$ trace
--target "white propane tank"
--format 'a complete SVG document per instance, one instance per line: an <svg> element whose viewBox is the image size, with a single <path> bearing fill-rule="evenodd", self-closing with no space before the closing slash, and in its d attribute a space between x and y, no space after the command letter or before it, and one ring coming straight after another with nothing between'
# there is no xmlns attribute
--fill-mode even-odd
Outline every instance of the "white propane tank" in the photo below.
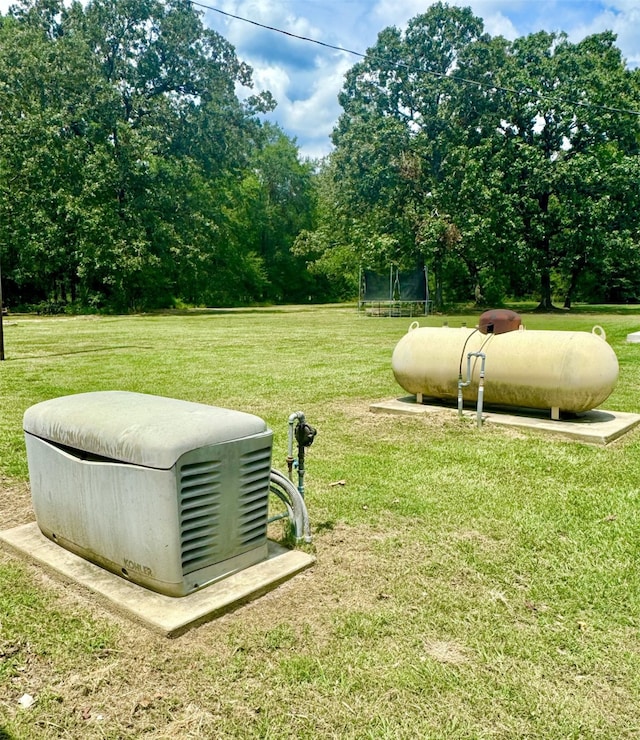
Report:
<svg viewBox="0 0 640 740"><path fill-rule="evenodd" d="M457 398L460 371L466 381L468 353L483 353L485 357L484 402L490 404L554 410L577 413L591 410L603 402L615 388L618 376L618 362L615 353L607 343L601 328L596 326L591 333L583 332L531 330L510 331L502 334L484 334L474 329L418 327L416 321L395 347L392 358L392 369L398 384L409 393L437 399L450 400ZM479 357L471 357L471 383L463 389L464 401L477 401L481 361Z"/></svg>

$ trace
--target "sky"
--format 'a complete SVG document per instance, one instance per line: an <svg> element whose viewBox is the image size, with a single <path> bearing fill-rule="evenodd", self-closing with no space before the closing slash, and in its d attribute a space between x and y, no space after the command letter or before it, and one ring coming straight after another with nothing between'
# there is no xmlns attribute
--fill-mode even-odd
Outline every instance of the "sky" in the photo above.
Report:
<svg viewBox="0 0 640 740"><path fill-rule="evenodd" d="M331 149L330 134L341 112L337 98L342 86L345 72L359 61L359 57L294 38L210 11L205 11L205 24L216 30L234 45L239 58L252 65L255 90L270 89L279 105L269 117L277 122L288 135L295 138L302 156L314 158L326 155ZM392 25L404 30L409 19L427 10L431 0L198 0L205 4L234 15L334 46L362 53L375 44L379 32ZM577 42L591 34L609 30L617 34L617 45L630 68L640 67L640 0L462 0L449 0L449 5L470 6L476 16L483 19L486 32L493 36L501 35L510 40L542 30L567 32L570 41Z"/></svg>
<svg viewBox="0 0 640 740"><path fill-rule="evenodd" d="M269 89L279 104L268 119L277 122L288 135L296 140L302 157L320 158L331 151L330 134L341 112L338 99L346 71L360 59L355 55L265 29L248 22L201 8L205 25L217 31L234 45L239 58L253 66L254 91L238 91L240 95ZM432 0L197 0L202 4L236 16L329 45L362 53L375 44L378 34L390 25L404 30L409 19L427 10ZM610 30L617 34L617 45L630 68L640 67L640 0L449 0L449 5L470 6L475 15L483 19L486 32L493 36L501 35L510 40L542 30L567 32L570 41L577 42L590 34ZM0 0L0 12L4 13L13 0Z"/></svg>

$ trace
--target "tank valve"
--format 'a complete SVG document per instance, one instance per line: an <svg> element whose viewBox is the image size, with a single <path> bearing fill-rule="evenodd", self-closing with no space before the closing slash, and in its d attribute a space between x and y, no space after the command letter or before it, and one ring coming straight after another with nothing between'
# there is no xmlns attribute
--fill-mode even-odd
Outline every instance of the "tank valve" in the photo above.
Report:
<svg viewBox="0 0 640 740"><path fill-rule="evenodd" d="M288 453L287 462L290 481L292 478L292 470L295 464L297 468L298 484L298 490L301 496L304 497L305 453L305 449L311 446L317 434L317 430L306 422L305 417L303 412L298 411L291 414L288 421L289 426L288 443ZM298 456L296 461L293 454L293 442L294 436L297 443L298 451ZM295 432L293 425L297 421Z"/></svg>
<svg viewBox="0 0 640 740"><path fill-rule="evenodd" d="M304 447L310 447L312 444L317 434L317 430L306 422L304 423L299 423L296 427L295 432L296 442Z"/></svg>

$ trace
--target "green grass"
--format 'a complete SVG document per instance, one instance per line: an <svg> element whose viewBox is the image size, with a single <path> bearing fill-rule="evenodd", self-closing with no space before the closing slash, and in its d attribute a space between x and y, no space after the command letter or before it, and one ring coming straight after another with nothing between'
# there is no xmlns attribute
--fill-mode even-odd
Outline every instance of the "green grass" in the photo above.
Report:
<svg viewBox="0 0 640 740"><path fill-rule="evenodd" d="M5 362L0 364L0 497L12 496L28 478L21 423L26 407L50 397L92 390L119 389L160 394L253 412L274 428L274 465L285 468L288 415L300 409L320 432L308 455L306 489L318 561L312 570L256 602L171 642L154 636L101 608L87 595L42 576L39 569L0 553L0 736L58 738L632 738L640 735L640 429L605 448L486 426L481 430L455 416L412 418L370 414L369 403L403 394L391 376L390 355L411 320L359 317L351 307L106 318L5 318ZM625 343L626 334L640 328L640 314L602 310L597 315L580 312L522 316L528 329L590 330L595 323L603 327L620 363L620 380L605 408L637 413L640 399L640 346ZM471 319L462 316L430 317L421 324L456 326ZM16 702L26 692L37 698L31 710L21 710Z"/></svg>

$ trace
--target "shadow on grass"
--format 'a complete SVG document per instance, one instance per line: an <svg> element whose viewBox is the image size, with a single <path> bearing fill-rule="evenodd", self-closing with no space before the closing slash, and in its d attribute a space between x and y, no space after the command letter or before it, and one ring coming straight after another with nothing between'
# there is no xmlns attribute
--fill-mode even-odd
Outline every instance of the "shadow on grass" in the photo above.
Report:
<svg viewBox="0 0 640 740"><path fill-rule="evenodd" d="M6 357L4 361L16 361L32 359L41 359L55 357L62 357L83 354L94 354L126 349L143 350L155 349L150 345L146 346L136 345L119 345L107 347L76 350L71 350L66 352L48 353L24 355L17 357ZM2 740L1 735L0 740Z"/></svg>
<svg viewBox="0 0 640 740"><path fill-rule="evenodd" d="M315 524L313 528L316 534L326 531L334 531L336 524L334 520L326 520L326 521Z"/></svg>

